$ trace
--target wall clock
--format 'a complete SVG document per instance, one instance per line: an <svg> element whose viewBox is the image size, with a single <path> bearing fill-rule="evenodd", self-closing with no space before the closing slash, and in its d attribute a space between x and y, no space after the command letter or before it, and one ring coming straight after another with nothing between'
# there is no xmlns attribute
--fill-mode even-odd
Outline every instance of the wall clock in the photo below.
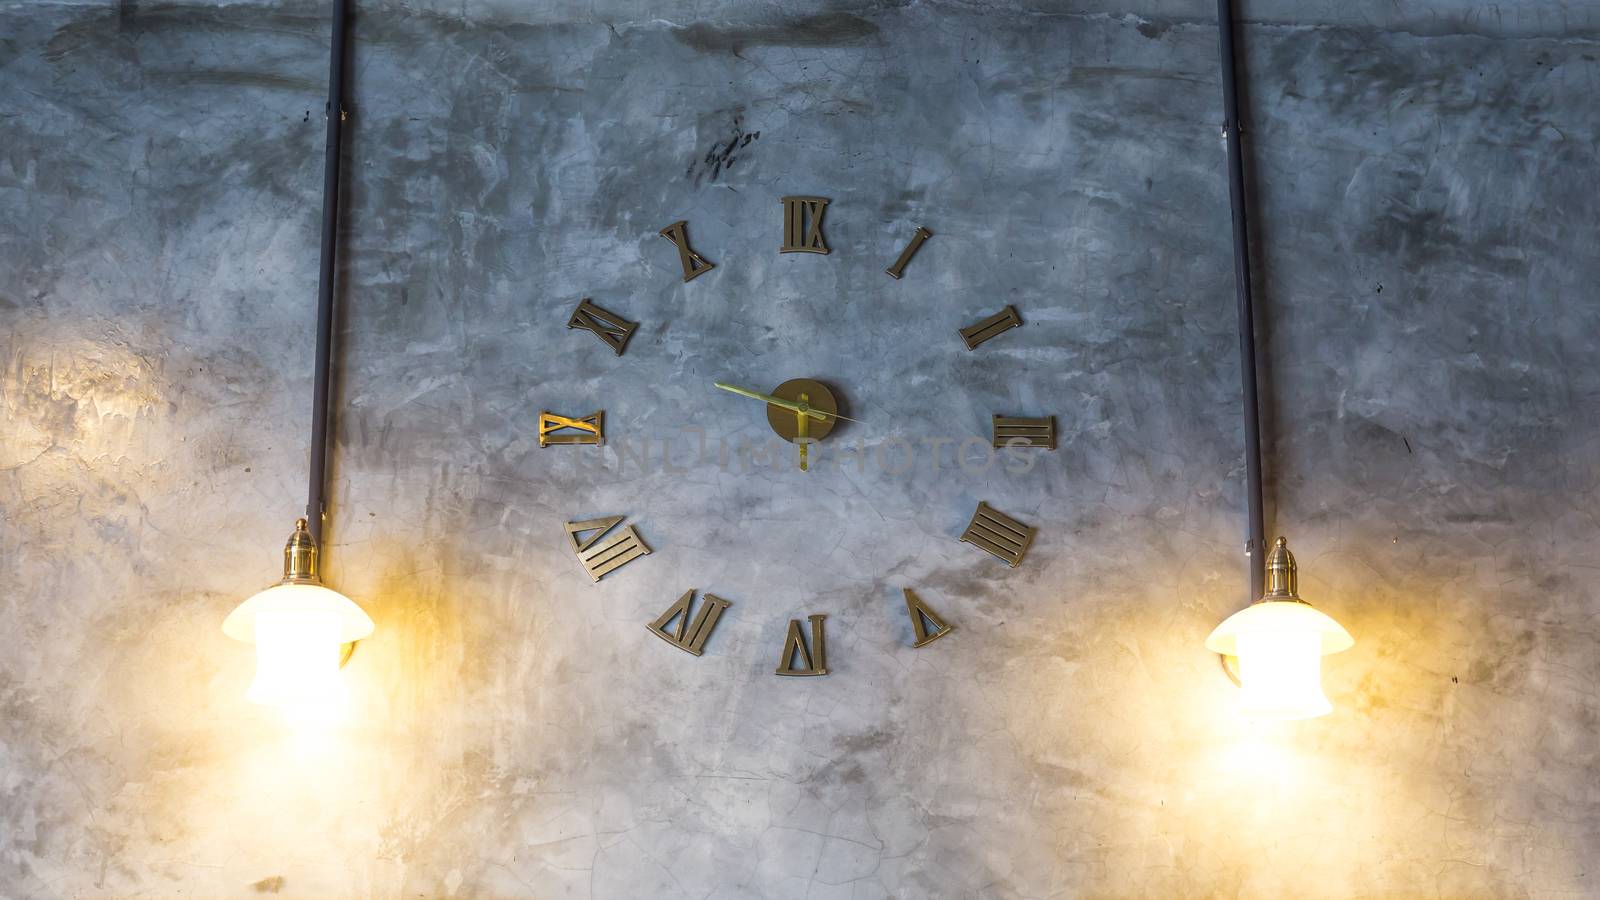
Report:
<svg viewBox="0 0 1600 900"><path fill-rule="evenodd" d="M779 438L795 445L795 463L802 472L811 470L810 447L830 436L841 422L859 422L841 412L844 398L837 383L815 377L795 377L771 387L746 387L718 381L713 387L762 405L767 424ZM633 524L623 525L625 514L568 522L564 528L577 561L594 583L652 552ZM645 627L665 642L695 657L701 656L723 615L734 604L709 592L696 604L697 589L690 587ZM1034 541L1037 529L981 501L959 540L1013 567L1020 565ZM826 612L790 619L774 674L784 676L822 676L828 674ZM781 240L776 252L830 255L824 224L831 200L814 196L781 196ZM1057 448L1054 416L1024 417L993 412L991 442L996 449L1053 451ZM584 297L565 324L567 329L590 332L620 357L639 324ZM539 447L604 444L604 410L577 417L542 411L539 418ZM955 629L907 586L903 589L914 647L921 649ZM1016 308L1010 305L955 332L969 353L1024 324ZM718 266L692 248L688 220L677 220L657 232L676 248L683 283L691 282ZM933 233L920 224L884 273L898 281Z"/></svg>

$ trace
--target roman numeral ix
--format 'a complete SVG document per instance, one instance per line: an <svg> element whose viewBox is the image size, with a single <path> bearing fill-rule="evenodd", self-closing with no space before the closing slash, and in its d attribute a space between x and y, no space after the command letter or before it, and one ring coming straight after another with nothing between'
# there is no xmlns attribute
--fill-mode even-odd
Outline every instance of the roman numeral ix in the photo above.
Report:
<svg viewBox="0 0 1600 900"><path fill-rule="evenodd" d="M807 617L811 627L811 646L808 650L799 620L791 620L779 665L776 671L776 675L799 676L819 676L827 674L824 627L825 614L814 614ZM795 665L797 658L800 665Z"/></svg>
<svg viewBox="0 0 1600 900"><path fill-rule="evenodd" d="M707 639L719 620L723 611L729 607L730 602L708 593L704 595L698 614L691 619L694 588L687 591L659 617L647 626L650 631L669 643L695 656L701 656ZM676 630L669 632L666 628L676 618L677 622Z"/></svg>
<svg viewBox="0 0 1600 900"><path fill-rule="evenodd" d="M715 264L708 261L690 247L686 232L686 220L680 220L660 230L659 234L673 243L677 248L683 275L682 280L687 282L715 268Z"/></svg>
<svg viewBox="0 0 1600 900"><path fill-rule="evenodd" d="M593 582L597 582L605 575L638 557L651 553L631 524L609 537L605 536L624 519L623 515L582 521L567 523L565 529L575 553ZM586 537L581 536L588 532L594 532Z"/></svg>
<svg viewBox="0 0 1600 900"><path fill-rule="evenodd" d="M1016 567L1033 541L1037 529L1025 525L995 510L986 503L980 502L972 520L960 540L974 545Z"/></svg>
<svg viewBox="0 0 1600 900"><path fill-rule="evenodd" d="M593 304L590 299L584 298L567 322L567 329L581 328L589 330L612 348L616 355L622 355L626 344L637 327L637 323L631 322L618 315Z"/></svg>
<svg viewBox="0 0 1600 900"><path fill-rule="evenodd" d="M587 416L576 419L541 411L539 425L539 446L543 448L552 445L600 445L604 438L604 410L599 410Z"/></svg>
<svg viewBox="0 0 1600 900"><path fill-rule="evenodd" d="M804 252L826 254L830 252L826 244L822 228L825 210L830 201L826 198L793 196L781 198L784 211L784 223L783 242L779 253Z"/></svg>

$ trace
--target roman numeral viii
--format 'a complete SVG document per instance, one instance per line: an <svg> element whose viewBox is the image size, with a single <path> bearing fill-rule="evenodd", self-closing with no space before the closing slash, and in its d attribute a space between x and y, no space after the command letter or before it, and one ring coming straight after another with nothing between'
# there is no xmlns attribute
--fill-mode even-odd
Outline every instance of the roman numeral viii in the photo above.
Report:
<svg viewBox="0 0 1600 900"><path fill-rule="evenodd" d="M638 557L651 553L631 524L607 538L608 533L623 520L624 516L620 515L569 523L565 527L573 549L592 581L597 582L605 575ZM586 537L581 536L589 532L594 532Z"/></svg>
<svg viewBox="0 0 1600 900"><path fill-rule="evenodd" d="M783 242L779 253L804 252L826 254L830 252L825 240L822 227L825 210L830 201L826 198L793 196L781 198L784 211L784 223Z"/></svg>

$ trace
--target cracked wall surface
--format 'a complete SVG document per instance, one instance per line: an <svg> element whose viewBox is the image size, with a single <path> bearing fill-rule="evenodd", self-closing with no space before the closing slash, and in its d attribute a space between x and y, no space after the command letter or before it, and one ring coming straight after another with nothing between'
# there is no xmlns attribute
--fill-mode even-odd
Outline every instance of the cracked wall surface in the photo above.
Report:
<svg viewBox="0 0 1600 900"><path fill-rule="evenodd" d="M1286 726L1246 724L1203 637L1246 599L1238 368L1215 31L1205 4L588 4L517 4L360 3L353 29L328 577L378 622L345 671L355 706L338 728L300 732L242 700L253 659L219 630L230 608L272 580L305 488L327 39L324 9L312 4L5 3L0 16L0 897L566 897L579 898L1600 897L1600 649L1593 578L1600 492L1599 111L1594 11L1583 4L1250 6L1243 32L1272 528L1298 552L1305 597L1346 624L1358 642L1324 667L1333 716ZM717 379L764 389L806 375L837 387L848 415L808 474L769 452L761 406L711 389ZM654 552L593 585L567 549L564 521L625 513ZM643 627L691 586L731 601L701 658L677 652ZM1040 529L1015 570L957 540L979 500ZM829 255L779 254L782 195L826 196ZM774 675L789 619L828 613L828 676ZM990 415L1056 416L1059 449L986 460ZM538 448L537 415L606 412L606 448ZM582 297L640 323L623 356L565 322ZM662 227L680 218L715 270L685 285ZM904 586L957 626L950 636L913 650ZM1025 323L969 353L956 332L1009 303ZM918 223L935 232L898 282L883 274Z"/></svg>

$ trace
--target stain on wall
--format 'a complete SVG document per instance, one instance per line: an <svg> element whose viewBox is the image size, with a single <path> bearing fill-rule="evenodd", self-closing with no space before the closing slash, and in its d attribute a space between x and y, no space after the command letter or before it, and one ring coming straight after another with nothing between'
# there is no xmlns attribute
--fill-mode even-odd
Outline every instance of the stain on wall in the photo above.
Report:
<svg viewBox="0 0 1600 900"><path fill-rule="evenodd" d="M1333 716L1282 727L1239 722L1205 633L1246 599L1237 361L1214 31L1204 10L1148 16L894 3L629 16L596 9L362 7L354 47L328 578L378 621L345 672L356 703L338 728L299 731L243 701L252 655L220 634L222 616L277 575L279 549L304 501L327 25L313 5L0 7L0 409L0 895L24 897L1267 897L1592 895L1600 829L1594 507L1600 480L1596 203L1596 52L1579 14L1566 37L1543 14L1486 18L1459 4L1430 28L1404 18L1254 24L1244 33L1274 524L1299 554L1304 595L1348 625L1358 644L1325 666ZM810 474L770 451L760 406L713 390L714 379L767 388L796 375L830 380L860 423L839 428ZM567 550L563 522L625 512L655 552L593 585ZM644 627L691 586L732 601L700 659L666 646ZM980 499L1040 530L1015 571L956 540ZM992 414L1057 416L1061 447L1020 460L980 449ZM828 612L828 677L774 676L788 620ZM830 255L777 254L786 194L827 196ZM538 448L537 414L607 410L604 449ZM622 356L564 322L584 296L641 324ZM959 630L914 651L900 588L909 586ZM686 285L661 227L682 217L716 270ZM1027 323L969 353L955 332L1009 303ZM883 274L919 223L936 233L897 283Z"/></svg>

